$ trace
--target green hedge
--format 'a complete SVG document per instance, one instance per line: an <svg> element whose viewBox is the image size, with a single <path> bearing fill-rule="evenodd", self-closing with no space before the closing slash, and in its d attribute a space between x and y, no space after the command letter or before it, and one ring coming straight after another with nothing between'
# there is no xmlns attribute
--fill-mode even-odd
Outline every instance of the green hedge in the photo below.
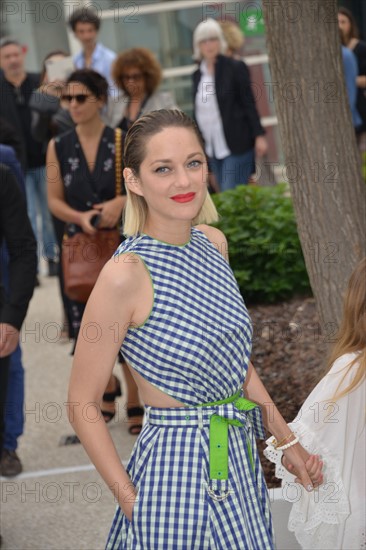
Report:
<svg viewBox="0 0 366 550"><path fill-rule="evenodd" d="M243 186L212 196L220 215L220 221L215 225L224 232L228 240L230 260L242 294L247 303L272 302L288 298L294 295L309 292L310 286L297 231L291 199L285 184L267 187Z"/></svg>

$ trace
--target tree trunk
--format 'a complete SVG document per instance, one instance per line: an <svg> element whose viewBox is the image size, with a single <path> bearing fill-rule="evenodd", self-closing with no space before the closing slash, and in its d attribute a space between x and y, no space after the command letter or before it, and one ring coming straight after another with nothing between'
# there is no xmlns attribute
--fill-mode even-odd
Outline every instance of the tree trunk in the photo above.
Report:
<svg viewBox="0 0 366 550"><path fill-rule="evenodd" d="M349 276L360 259L366 255L365 237L366 221L366 186L362 178L360 155L356 142L345 84L337 19L337 1L312 0L292 2L285 0L263 1L272 81L270 88L273 93L285 156L287 177L289 181L305 261L325 336L332 337L341 317L343 293Z"/></svg>

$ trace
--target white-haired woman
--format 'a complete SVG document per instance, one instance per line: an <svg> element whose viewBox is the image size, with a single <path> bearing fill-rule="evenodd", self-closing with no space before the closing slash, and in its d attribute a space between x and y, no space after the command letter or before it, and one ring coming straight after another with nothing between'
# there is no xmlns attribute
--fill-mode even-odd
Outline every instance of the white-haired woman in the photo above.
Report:
<svg viewBox="0 0 366 550"><path fill-rule="evenodd" d="M235 187L240 184L247 184L250 176L253 172L255 155L262 157L267 152L267 144L256 107L255 100L251 87L249 71L244 62L224 56L227 46L220 24L211 18L196 26L193 37L194 57L200 65L193 75L194 116L205 141L205 148L210 162L210 166L219 184L222 191Z"/></svg>

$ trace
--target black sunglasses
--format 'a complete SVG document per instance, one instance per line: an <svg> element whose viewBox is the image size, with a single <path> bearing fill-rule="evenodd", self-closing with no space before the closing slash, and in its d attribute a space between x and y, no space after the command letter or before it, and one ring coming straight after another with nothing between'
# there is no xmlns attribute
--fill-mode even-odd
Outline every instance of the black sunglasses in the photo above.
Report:
<svg viewBox="0 0 366 550"><path fill-rule="evenodd" d="M67 95L67 94L61 96L61 99L68 102L69 103L71 103L72 100L75 99L77 103L81 104L85 103L88 97L91 97L91 94L85 94Z"/></svg>

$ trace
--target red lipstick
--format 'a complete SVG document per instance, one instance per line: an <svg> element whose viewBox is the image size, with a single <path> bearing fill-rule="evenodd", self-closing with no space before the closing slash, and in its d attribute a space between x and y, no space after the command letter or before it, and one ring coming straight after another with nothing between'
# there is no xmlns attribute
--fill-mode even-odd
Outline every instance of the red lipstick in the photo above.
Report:
<svg viewBox="0 0 366 550"><path fill-rule="evenodd" d="M196 193L189 193L185 194L180 194L172 197L170 198L176 202L183 203L184 203L192 201L194 198Z"/></svg>

